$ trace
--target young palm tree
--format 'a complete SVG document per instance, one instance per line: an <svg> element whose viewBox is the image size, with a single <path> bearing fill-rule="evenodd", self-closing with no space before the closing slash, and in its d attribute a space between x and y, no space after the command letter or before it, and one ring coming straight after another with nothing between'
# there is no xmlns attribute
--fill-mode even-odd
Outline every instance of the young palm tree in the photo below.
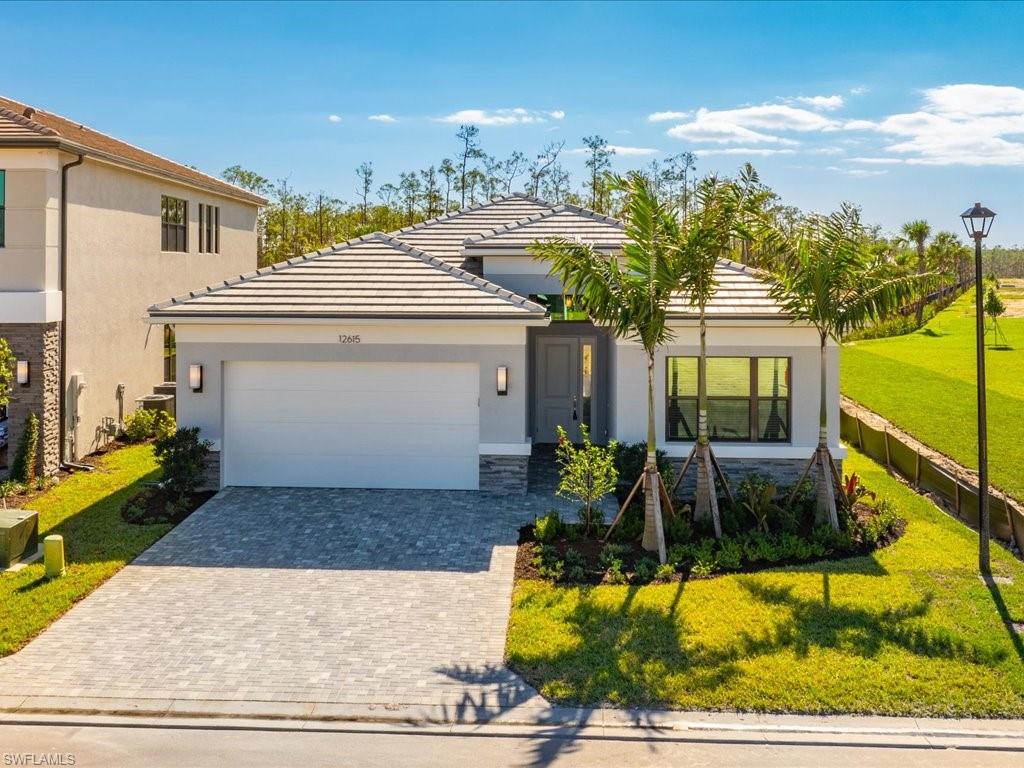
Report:
<svg viewBox="0 0 1024 768"><path fill-rule="evenodd" d="M673 337L667 322L669 304L683 280L687 268L679 222L674 210L659 200L647 179L639 173L630 173L627 177L614 179L615 190L625 193L626 240L620 257L611 257L597 251L589 244L558 238L532 244L529 249L536 259L550 263L550 275L560 279L566 293L576 295L596 322L607 326L619 338L635 338L641 343L647 358L648 392L647 456L643 479L645 490L645 519L642 546L649 551L658 551L661 561L665 563L665 546L660 503L663 486L656 463L655 394L655 351Z"/></svg>
<svg viewBox="0 0 1024 768"><path fill-rule="evenodd" d="M931 234L930 224L923 220L915 220L903 224L902 231L907 238L915 243L918 257L918 263L917 272L919 276L927 272L926 252L925 243ZM917 328L921 326L923 322L924 296L918 300L915 312Z"/></svg>
<svg viewBox="0 0 1024 768"><path fill-rule="evenodd" d="M776 230L766 233L762 247L777 254L780 270L773 277L772 295L794 321L810 322L817 329L820 340L820 382L819 443L794 490L794 495L811 468L817 463L817 502L819 515L837 529L836 487L842 482L828 446L827 369L827 345L830 338L839 343L846 332L858 329L902 306L914 296L927 276L909 275L898 267L875 259L866 245L857 209L846 203L838 212L811 222L791 237Z"/></svg>

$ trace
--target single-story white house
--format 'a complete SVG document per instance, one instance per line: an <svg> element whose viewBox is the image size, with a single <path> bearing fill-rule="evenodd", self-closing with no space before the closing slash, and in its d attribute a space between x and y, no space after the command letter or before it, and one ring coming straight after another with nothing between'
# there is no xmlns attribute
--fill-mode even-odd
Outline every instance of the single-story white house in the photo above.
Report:
<svg viewBox="0 0 1024 768"><path fill-rule="evenodd" d="M553 443L559 424L575 437L585 423L596 440L643 441L646 435L646 363L641 346L592 325L528 251L529 243L552 236L582 239L611 254L625 238L622 222L575 206L555 205L524 195L510 195L387 234L371 234L235 278L149 308L152 324L174 324L177 344L178 424L198 427L214 447L220 485L472 489L506 493L526 491L527 460L537 444ZM816 330L785 318L756 274L740 264L721 262L720 287L708 309L709 413L713 444L725 471L735 480L754 468L792 482L818 443L819 349ZM658 445L680 460L688 454L695 436L698 329L692 309L682 296L672 310L675 340L657 356ZM829 346L828 393L832 448L838 460L845 454L839 443L838 347Z"/></svg>

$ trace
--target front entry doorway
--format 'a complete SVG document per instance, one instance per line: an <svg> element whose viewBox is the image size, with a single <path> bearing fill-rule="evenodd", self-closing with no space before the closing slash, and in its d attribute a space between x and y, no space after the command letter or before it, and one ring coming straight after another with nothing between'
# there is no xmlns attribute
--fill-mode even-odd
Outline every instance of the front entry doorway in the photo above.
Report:
<svg viewBox="0 0 1024 768"><path fill-rule="evenodd" d="M557 427L561 426L573 442L581 442L581 425L586 425L596 441L603 441L603 435L594 434L596 409L598 336L539 335L535 338L534 377L534 423L533 438L536 443L557 443Z"/></svg>

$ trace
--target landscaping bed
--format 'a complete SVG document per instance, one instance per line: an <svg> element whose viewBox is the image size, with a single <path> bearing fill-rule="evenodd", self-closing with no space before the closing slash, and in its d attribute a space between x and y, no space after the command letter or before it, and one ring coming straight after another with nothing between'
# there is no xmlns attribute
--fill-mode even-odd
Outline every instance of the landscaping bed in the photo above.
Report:
<svg viewBox="0 0 1024 768"><path fill-rule="evenodd" d="M127 523L139 525L168 524L178 524L215 495L216 491L210 491L189 493L179 497L159 487L152 487L144 489L127 500L121 509L121 517Z"/></svg>

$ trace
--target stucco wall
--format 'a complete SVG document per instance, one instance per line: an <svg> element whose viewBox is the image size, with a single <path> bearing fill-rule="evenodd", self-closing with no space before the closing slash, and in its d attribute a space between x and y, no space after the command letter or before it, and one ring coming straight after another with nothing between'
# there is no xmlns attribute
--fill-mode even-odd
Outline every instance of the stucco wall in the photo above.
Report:
<svg viewBox="0 0 1024 768"><path fill-rule="evenodd" d="M216 326L183 324L177 326L179 388L177 403L179 425L200 427L202 436L218 444L222 437L222 370L224 361L476 362L480 370L480 431L481 453L496 455L519 452L527 441L526 327L488 326L376 325L357 324ZM203 365L203 391L195 394L187 388L188 368L193 362ZM508 366L508 396L496 395L496 370L499 365ZM338 341L340 335L360 335L359 344L343 344Z"/></svg>
<svg viewBox="0 0 1024 768"><path fill-rule="evenodd" d="M6 171L5 198L5 246L0 249L0 292L37 292L58 290L59 186L58 154L56 150L26 149L0 149L0 170Z"/></svg>
<svg viewBox="0 0 1024 768"><path fill-rule="evenodd" d="M99 430L105 417L119 417L118 384L125 384L124 413L133 411L135 398L152 392L152 387L163 379L162 327L149 325L144 311L152 304L256 268L256 207L191 188L87 159L84 164L68 171L67 375L80 374L87 385L77 398L78 425L69 424L68 435L75 458L89 452L106 439ZM188 253L161 252L160 199L165 194L188 200ZM220 254L198 253L198 203L220 206ZM69 419L77 404L69 402Z"/></svg>
<svg viewBox="0 0 1024 768"><path fill-rule="evenodd" d="M545 262L539 262L528 256L485 256L483 260L483 274L489 280L522 296L528 296L532 294L559 294L563 291L559 279L547 276L551 265Z"/></svg>
<svg viewBox="0 0 1024 768"><path fill-rule="evenodd" d="M767 456L783 459L805 456L817 444L820 383L820 353L817 333L813 329L768 323L727 325L710 321L707 332L707 354L715 356L775 356L792 358L791 384L792 442L785 444L716 442L715 449L720 456L738 458ZM611 377L613 397L610 415L613 436L624 443L646 440L647 417L646 398L646 357L639 344L617 340L614 346ZM698 356L699 339L697 326L692 324L677 328L675 341L657 354L655 364L655 402L658 445L674 456L686 456L693 443L665 441L666 375L666 356ZM839 349L832 343L828 349L827 390L830 428L829 441L838 457L844 454L839 442Z"/></svg>

